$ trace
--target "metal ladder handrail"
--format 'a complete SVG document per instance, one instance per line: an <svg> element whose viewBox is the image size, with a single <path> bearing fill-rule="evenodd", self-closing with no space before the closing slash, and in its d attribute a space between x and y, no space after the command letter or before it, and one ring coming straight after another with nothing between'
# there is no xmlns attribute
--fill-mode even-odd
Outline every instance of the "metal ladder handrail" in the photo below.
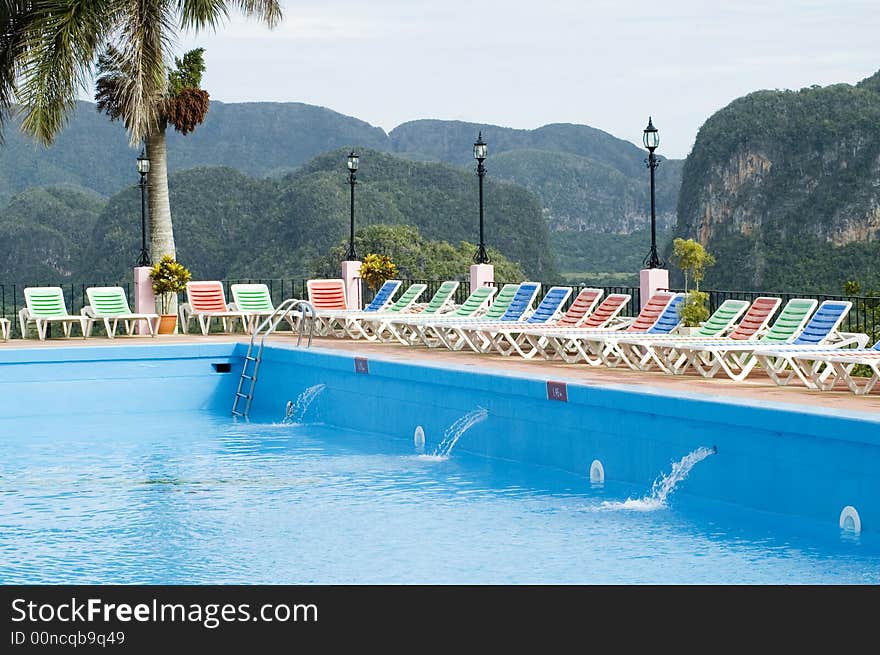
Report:
<svg viewBox="0 0 880 655"><path fill-rule="evenodd" d="M309 332L307 347L311 347L316 313L313 305L307 301L291 298L285 300L266 318L252 331L237 390L235 394L232 410L233 417L241 416L247 419L252 402L266 337L275 331L280 322L290 314L298 310L301 316L300 321L297 325L297 348L302 344L303 322L307 323ZM248 393L241 393L246 379L250 382ZM244 411L239 411L238 406L242 398L246 399ZM248 362L255 362L252 374L248 374ZM255 357L254 349L258 335L260 339Z"/></svg>

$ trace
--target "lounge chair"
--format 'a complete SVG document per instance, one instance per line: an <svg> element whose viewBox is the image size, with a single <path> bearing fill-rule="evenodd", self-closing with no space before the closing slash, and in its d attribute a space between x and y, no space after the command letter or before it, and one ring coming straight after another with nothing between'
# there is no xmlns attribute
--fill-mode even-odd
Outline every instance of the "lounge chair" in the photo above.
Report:
<svg viewBox="0 0 880 655"><path fill-rule="evenodd" d="M796 298L788 301L773 324L765 334L757 339L738 341L682 342L678 344L677 349L686 356L684 363L673 372L680 375L692 368L704 377L711 378L721 371L733 380L742 381L750 374L757 362L754 356L755 350L769 348L780 345L789 344L796 339L806 326L817 305L817 299Z"/></svg>
<svg viewBox="0 0 880 655"><path fill-rule="evenodd" d="M404 345L413 345L422 341L424 331L435 321L449 319L461 319L475 316L483 312L486 305L490 302L497 292L497 288L489 286L482 286L474 289L461 305L456 307L451 311L439 315L432 314L426 316L424 312L418 314L383 318L381 325L376 331L377 338L383 342L395 341Z"/></svg>
<svg viewBox="0 0 880 655"><path fill-rule="evenodd" d="M368 340L381 340L383 334L387 331L391 337L390 321L402 315L424 318L441 315L445 312L455 310L454 297L461 283L453 280L443 282L438 288L430 300L426 303L420 304L414 303L407 308L395 313L388 312L371 315L367 314L351 319L358 322L363 337Z"/></svg>
<svg viewBox="0 0 880 655"><path fill-rule="evenodd" d="M316 311L327 310L344 310L348 309L346 296L345 283L343 279L312 279L307 281L307 285L308 301L312 304Z"/></svg>
<svg viewBox="0 0 880 655"><path fill-rule="evenodd" d="M248 332L253 332L261 320L274 314L276 309L271 297L269 287L263 283L237 283L230 285L230 290L233 300L229 305L229 310L245 312L248 316ZM300 313L286 312L284 318L290 326L294 331L300 318Z"/></svg>
<svg viewBox="0 0 880 655"><path fill-rule="evenodd" d="M447 345L448 340L453 337L451 331L456 327L477 321L497 321L505 314L519 291L521 285L515 284L505 284L498 292L491 303L484 312L478 312L470 317L459 318L452 316L447 316L438 317L426 325L421 332L421 344L430 348L434 348ZM527 290L532 296L536 289L532 287Z"/></svg>
<svg viewBox="0 0 880 655"><path fill-rule="evenodd" d="M442 333L451 326L475 320L497 320L507 309L519 288L519 284L506 284L499 290L493 287L480 287L472 293L462 306L452 312L439 316L423 318L419 316L401 317L396 321L397 326L406 333L406 345L424 345L432 349L443 345ZM492 292L486 292L485 288L492 288Z"/></svg>
<svg viewBox="0 0 880 655"><path fill-rule="evenodd" d="M188 332L189 323L194 317L198 321L202 334L207 335L210 330L211 322L215 319L220 319L222 323L224 332L230 332L234 330L235 322L240 321L244 333L249 333L250 325L250 314L244 311L233 309L227 304L222 283L218 281L198 281L186 283L187 302L180 304L179 311L183 332Z"/></svg>
<svg viewBox="0 0 880 655"><path fill-rule="evenodd" d="M632 298L629 294L610 294L596 307L571 321L567 312L560 321L550 325L544 325L539 333L534 333L527 331L535 326L524 328L518 333L514 333L508 337L508 341L513 344L511 348L505 349L498 347L502 355L509 355L515 352L524 358L529 359L539 354L545 357L549 338L548 333L560 334L564 331L569 331L573 329L595 330L608 328L617 321L621 328L632 321L628 318L626 322L619 320L619 315ZM568 311L575 309L576 301Z"/></svg>
<svg viewBox="0 0 880 655"><path fill-rule="evenodd" d="M126 334L131 335L137 322L142 321L147 325L151 336L155 337L157 332L160 319L159 315L154 313L135 313L131 311L125 292L122 287L89 287L86 291L89 304L81 309L81 314L89 318L85 334L90 337L94 322L103 321L107 336L112 339L116 336L116 332L119 322L123 323Z"/></svg>
<svg viewBox="0 0 880 655"><path fill-rule="evenodd" d="M45 340L49 325L53 323L60 323L65 337L70 337L72 328L75 324L80 326L83 339L88 336L88 317L68 314L62 289L58 287L26 287L24 291L26 306L20 310L18 316L22 335L25 339L27 324L34 322L40 340Z"/></svg>
<svg viewBox="0 0 880 655"><path fill-rule="evenodd" d="M362 309L320 309L316 306L315 327L316 333L322 336L329 336L338 330L343 330L340 326L344 326L344 317L359 315L364 312L369 313L382 311L390 306L394 295L401 284L400 280L386 280L376 292L371 302Z"/></svg>
<svg viewBox="0 0 880 655"><path fill-rule="evenodd" d="M805 370L793 358L798 355L833 350L839 351L853 346L858 350L864 350L869 338L867 334L839 332L839 328L851 308L850 301L825 301L819 307L805 328L790 344L764 349L755 349L754 356L760 366L777 385L786 385L793 379L800 379L807 387L813 387L816 382L822 383L822 376L815 377L815 372Z"/></svg>
<svg viewBox="0 0 880 655"><path fill-rule="evenodd" d="M11 324L8 318L0 318L0 332L4 341L8 341L10 337L10 332Z"/></svg>
<svg viewBox="0 0 880 655"><path fill-rule="evenodd" d="M618 346L619 341L628 337L632 326L626 330L618 331L599 331L582 335L577 340L577 349L580 353L582 361L591 366L597 366L601 364L610 367L615 367L622 363L624 359ZM653 324L643 332L647 335L665 335L669 334L680 326L682 320L680 310L685 298L685 294L678 293L673 295Z"/></svg>
<svg viewBox="0 0 880 655"><path fill-rule="evenodd" d="M517 320L510 309L496 322L485 322L480 321L473 325L467 325L459 328L464 344L474 351L480 353L488 353L495 349L496 340L503 339L503 335L508 334L513 330L519 330L555 322L560 315L563 307L573 291L570 287L560 286L555 286L550 288L534 311L526 317L523 313Z"/></svg>
<svg viewBox="0 0 880 655"><path fill-rule="evenodd" d="M668 372L675 367L675 363L682 357L675 349L675 345L685 340L690 343L716 341L721 338L737 340L747 339L756 335L758 331L763 330L780 303L780 298L759 297L750 305L747 301L730 299L724 301L708 319L701 324L694 334L688 336L672 334L665 335L647 334L628 337L618 341L618 349L624 360L631 368L646 371L656 368ZM740 316L744 317L734 326Z"/></svg>
<svg viewBox="0 0 880 655"><path fill-rule="evenodd" d="M398 315L409 310L427 288L425 283L413 283L394 302L379 309L366 309L362 311L355 311L349 310L335 314L325 314L324 318L326 322L329 334L340 338L347 337L356 339L369 337L369 333L364 330L359 320L364 317L372 317L390 315ZM377 306L381 306L381 301L378 301Z"/></svg>
<svg viewBox="0 0 880 655"><path fill-rule="evenodd" d="M595 342L587 342L587 338L601 336L615 332L622 334L640 333L645 332L655 325L668 306L679 294L664 291L653 294L635 318L622 321L608 327L594 328L585 322L578 328L561 330L557 329L529 330L523 333L535 338L530 340L544 358L550 360L559 358L569 363L573 363L583 360L595 360L596 353L589 351Z"/></svg>
<svg viewBox="0 0 880 655"><path fill-rule="evenodd" d="M447 348L457 351L467 347L476 352L481 352L485 338L482 333L500 325L514 324L537 313L537 308L533 314L531 309L535 299L541 288L541 284L534 282L524 282L519 287L504 313L496 320L484 318L474 321L468 321L449 326L442 332L444 344ZM535 324L543 322L541 318L552 318L570 294L572 289L565 287L554 287L547 302L544 306L536 319ZM561 297L564 289L565 297Z"/></svg>
<svg viewBox="0 0 880 655"><path fill-rule="evenodd" d="M880 380L880 340L870 348L836 349L819 349L791 355L791 365L799 370L798 377L806 382L808 387L825 391L833 389L838 381L843 381L849 390L858 395L869 394ZM857 376L852 374L853 368L858 365L867 367L871 372L871 376Z"/></svg>

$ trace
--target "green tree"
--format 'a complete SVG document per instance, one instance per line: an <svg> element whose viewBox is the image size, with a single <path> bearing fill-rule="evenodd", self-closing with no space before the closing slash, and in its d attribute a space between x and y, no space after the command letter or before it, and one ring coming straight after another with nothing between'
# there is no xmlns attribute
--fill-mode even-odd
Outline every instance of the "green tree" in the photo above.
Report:
<svg viewBox="0 0 880 655"><path fill-rule="evenodd" d="M281 6L277 0L216 0L208 3L197 0L161 0L86 2L67 0L4 0L0 8L0 120L4 119L17 102L23 113L22 130L49 146L63 128L80 90L87 88L96 69L113 93L106 96L108 113L124 121L132 146L145 141L150 162L151 243L155 259L166 254L176 256L168 195L165 127L175 99L181 98L187 88L175 95L169 92L169 85L188 83L187 76L195 70L192 59L179 61L178 74L170 81L166 61L172 60L171 48L185 30L216 29L234 7L272 27L281 20Z"/></svg>
<svg viewBox="0 0 880 655"><path fill-rule="evenodd" d="M684 286L687 293L689 286L689 278L693 279L697 291L699 291L699 283L705 278L705 269L715 264L715 257L707 252L701 244L693 239L674 238L673 243L673 257L677 266L681 269L684 275Z"/></svg>

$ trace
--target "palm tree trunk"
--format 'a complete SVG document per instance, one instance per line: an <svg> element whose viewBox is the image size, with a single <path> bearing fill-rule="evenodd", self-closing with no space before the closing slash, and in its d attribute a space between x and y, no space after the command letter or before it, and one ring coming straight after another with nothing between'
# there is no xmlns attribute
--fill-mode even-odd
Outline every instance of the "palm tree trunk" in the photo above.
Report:
<svg viewBox="0 0 880 655"><path fill-rule="evenodd" d="M151 261L156 264L165 254L176 258L176 251L174 239L169 197L167 170L166 125L161 125L157 130L146 137L147 155L150 161L149 182L148 188L150 247ZM168 307L164 308L165 313L177 315L178 306L176 294L174 294Z"/></svg>
<svg viewBox="0 0 880 655"><path fill-rule="evenodd" d="M148 200L149 204L151 258L153 263L158 262L166 254L176 258L176 252L169 198L167 168L166 129L164 125L156 131L148 135L146 139L147 155L150 161L149 184L148 188L149 194Z"/></svg>

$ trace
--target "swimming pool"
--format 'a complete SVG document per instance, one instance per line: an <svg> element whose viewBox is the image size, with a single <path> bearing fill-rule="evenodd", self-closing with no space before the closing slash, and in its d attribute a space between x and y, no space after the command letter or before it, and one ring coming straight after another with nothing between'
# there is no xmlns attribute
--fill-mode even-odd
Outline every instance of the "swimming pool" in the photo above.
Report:
<svg viewBox="0 0 880 655"><path fill-rule="evenodd" d="M4 352L3 415L0 431L0 582L245 583L880 583L880 549L875 530L877 424L864 416L829 416L614 389L565 385L565 399L548 399L546 381L369 360L356 364L349 355L268 348L250 422L235 422L227 415L241 362L241 346L219 343L208 346L160 346L62 349ZM661 503L651 484L696 451L691 471ZM843 500L858 507L864 529L860 536L839 529L835 521ZM447 457L432 456L455 425L465 429ZM590 482L591 462L601 460L606 480ZM289 399L297 422L282 423Z"/></svg>

